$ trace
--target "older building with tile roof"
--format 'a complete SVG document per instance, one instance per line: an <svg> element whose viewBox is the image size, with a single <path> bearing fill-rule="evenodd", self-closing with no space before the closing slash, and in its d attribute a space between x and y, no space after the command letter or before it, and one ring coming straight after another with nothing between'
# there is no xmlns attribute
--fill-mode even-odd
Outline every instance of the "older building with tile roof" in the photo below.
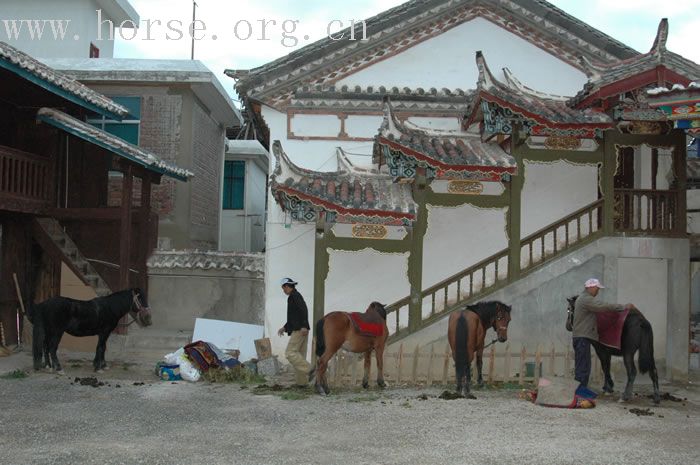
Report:
<svg viewBox="0 0 700 465"><path fill-rule="evenodd" d="M517 306L518 322L508 339L535 350L541 340L569 340L558 322L563 292L574 292L591 274L612 282L619 295L645 295L648 300L673 293L652 324L663 328L687 328L687 230L685 197L686 133L670 124L662 113L639 97L652 87L690 84L697 65L665 49L665 20L651 53L639 53L541 0L412 0L344 31L345 40L322 40L255 69L227 71L243 101L273 145L276 159L271 169L266 258L266 329L271 335L283 320L284 301L276 279L293 275L316 320L335 310L365 308L370 301L389 302L387 320L392 342L402 341L406 347L436 343L434 350L443 351L446 315L480 299L499 299ZM679 378L687 371L687 347L675 335L672 342L658 340L654 351ZM651 273L660 262L671 272L642 289L634 288L639 273ZM284 341L272 336L273 351L282 352ZM651 67L667 71L649 80ZM350 40L350 34L361 37L366 25L367 40Z"/></svg>

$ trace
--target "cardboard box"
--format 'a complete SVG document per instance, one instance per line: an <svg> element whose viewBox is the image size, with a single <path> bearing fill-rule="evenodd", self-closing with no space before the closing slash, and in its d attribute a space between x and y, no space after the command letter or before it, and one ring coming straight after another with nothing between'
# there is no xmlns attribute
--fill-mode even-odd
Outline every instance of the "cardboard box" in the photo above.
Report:
<svg viewBox="0 0 700 465"><path fill-rule="evenodd" d="M271 357L272 355L271 347L271 343L269 338L261 338L263 339L258 339L254 341L258 360L263 360Z"/></svg>

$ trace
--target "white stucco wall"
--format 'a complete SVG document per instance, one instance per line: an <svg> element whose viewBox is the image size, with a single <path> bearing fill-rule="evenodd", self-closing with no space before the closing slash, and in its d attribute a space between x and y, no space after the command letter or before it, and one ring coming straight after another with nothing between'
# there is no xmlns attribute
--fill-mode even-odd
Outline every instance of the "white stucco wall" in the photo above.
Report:
<svg viewBox="0 0 700 465"><path fill-rule="evenodd" d="M363 312L373 300L385 304L389 304L407 296L411 292L408 280L408 253L382 253L372 249L365 249L357 252L329 250L329 271L325 287L325 313L336 311Z"/></svg>
<svg viewBox="0 0 700 465"><path fill-rule="evenodd" d="M400 54L379 62L339 81L336 85L364 86L410 87L464 89L476 88L478 75L475 59L475 52L481 50L484 54L490 69L499 78L503 78L502 68L507 67L527 86L551 93L566 95L575 95L587 80L584 73L567 64L540 48L482 18L476 18L417 45Z"/></svg>
<svg viewBox="0 0 700 465"><path fill-rule="evenodd" d="M574 164L566 161L548 162L533 162L525 160L524 165L524 184L522 193L521 222L521 237L525 237L577 210L597 200L598 196L598 165Z"/></svg>
<svg viewBox="0 0 700 465"><path fill-rule="evenodd" d="M277 215L271 216L272 220L268 224L265 271L265 336L271 339L273 353L283 355L289 339L286 335L282 337L277 337L277 330L283 326L286 321L287 299L281 289L280 280L285 277L289 277L299 282L297 288L304 298L309 311L309 319L312 320L313 310L314 257L315 227L311 224L301 224L293 223L287 228L284 224L283 218Z"/></svg>
<svg viewBox="0 0 700 465"><path fill-rule="evenodd" d="M109 24L103 21L110 20L115 26L114 35L119 34L117 27L121 23L108 14L96 0L53 0L49 1L3 0L0 4L0 19L17 20L40 20L44 25L43 20L69 20L64 38L55 37L50 23L45 23L45 27L41 40L36 35L33 40L27 28L27 23L23 24L18 39L8 37L4 24L0 32L0 41L6 42L32 56L46 58L89 58L91 41L100 50L100 58L113 58L114 41L110 41ZM133 29L123 29L123 36L129 38L133 35ZM102 23L98 26L97 9L102 9ZM97 40L99 36L104 40Z"/></svg>
<svg viewBox="0 0 700 465"><path fill-rule="evenodd" d="M423 268L423 289L427 288L507 247L508 241L505 229L507 209L483 209L468 205L456 207L440 207L428 205L428 228L424 239Z"/></svg>

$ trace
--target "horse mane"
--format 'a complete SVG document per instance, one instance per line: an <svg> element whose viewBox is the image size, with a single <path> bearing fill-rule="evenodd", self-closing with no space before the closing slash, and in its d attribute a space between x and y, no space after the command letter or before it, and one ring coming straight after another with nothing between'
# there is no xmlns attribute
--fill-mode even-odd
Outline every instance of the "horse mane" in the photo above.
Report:
<svg viewBox="0 0 700 465"><path fill-rule="evenodd" d="M509 314L511 310L511 307L499 301L487 301L465 306L467 309L472 311L478 315L484 326L489 326L492 324L498 310L498 306L502 306Z"/></svg>

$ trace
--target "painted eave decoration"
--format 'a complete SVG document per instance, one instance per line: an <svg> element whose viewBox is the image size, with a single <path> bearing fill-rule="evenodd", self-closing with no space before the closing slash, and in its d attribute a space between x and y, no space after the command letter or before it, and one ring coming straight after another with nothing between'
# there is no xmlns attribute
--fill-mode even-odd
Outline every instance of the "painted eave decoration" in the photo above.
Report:
<svg viewBox="0 0 700 465"><path fill-rule="evenodd" d="M413 200L410 186L394 183L390 176L373 170L359 168L353 165L342 151L338 151L338 170L333 172L321 172L304 169L292 163L284 151L279 141L275 141L272 146L276 162L276 167L271 180L271 188L273 195L283 210L291 215L292 220L302 222L314 222L323 216L327 223L359 223L410 226L416 217L417 206Z"/></svg>
<svg viewBox="0 0 700 465"><path fill-rule="evenodd" d="M91 111L93 111L112 119L120 120L128 114L128 109L116 103L107 97L89 88L64 74L49 67L28 55L4 42L0 42L0 68L4 68L33 83L63 98Z"/></svg>
<svg viewBox="0 0 700 465"><path fill-rule="evenodd" d="M654 42L649 52L605 65L593 62L585 57L581 57L581 61L589 77L589 81L579 93L569 101L569 105L581 108L592 106L598 101L630 91L648 86L654 86L658 87L660 83L672 82L687 85L694 80L700 79L700 65L668 50L666 46L669 29L668 19L664 18L660 22Z"/></svg>
<svg viewBox="0 0 700 465"><path fill-rule="evenodd" d="M477 96L473 104L471 113L465 121L465 127L481 122L482 140L487 140L496 135L512 135L514 128L519 125L521 130L532 136L547 136L589 138L601 137L604 130L614 127L612 119L605 113L589 109L581 110L570 107L567 103L568 97L542 93L526 87L506 68L504 72L506 79L505 83L497 80L490 71L483 53L479 51L476 55L476 61L479 73Z"/></svg>
<svg viewBox="0 0 700 465"><path fill-rule="evenodd" d="M482 18L540 47L561 60L581 69L580 56L584 56L601 63L608 63L635 56L638 52L543 0L412 0L355 24L354 37L362 37L365 23L368 40L351 40L350 28L338 32L343 34L342 40L324 39L308 45L282 58L250 70L225 70L226 75L237 80L235 87L239 94L278 109L286 107L300 87L317 85L330 86L347 76L476 18Z"/></svg>
<svg viewBox="0 0 700 465"><path fill-rule="evenodd" d="M386 97L384 105L384 118L374 147L374 162L380 165L388 165L390 173L395 180L412 179L417 175L419 169L425 170L427 179L466 179L486 181L500 181L508 179L517 172L516 160L496 143L482 142L477 134L473 134L463 131L442 131L421 129L409 122L403 123L396 118L390 101Z"/></svg>
<svg viewBox="0 0 700 465"><path fill-rule="evenodd" d="M675 84L669 88L663 87L652 89L647 92L649 106L656 109L664 114L668 120L673 121L676 128L687 129L695 129L700 128L700 82L691 82L686 86L679 84Z"/></svg>
<svg viewBox="0 0 700 465"><path fill-rule="evenodd" d="M152 153L128 142L58 110L50 108L41 108L37 113L37 120L48 124L95 145L100 147L156 173L168 176L185 182L194 175L192 172L162 160Z"/></svg>

